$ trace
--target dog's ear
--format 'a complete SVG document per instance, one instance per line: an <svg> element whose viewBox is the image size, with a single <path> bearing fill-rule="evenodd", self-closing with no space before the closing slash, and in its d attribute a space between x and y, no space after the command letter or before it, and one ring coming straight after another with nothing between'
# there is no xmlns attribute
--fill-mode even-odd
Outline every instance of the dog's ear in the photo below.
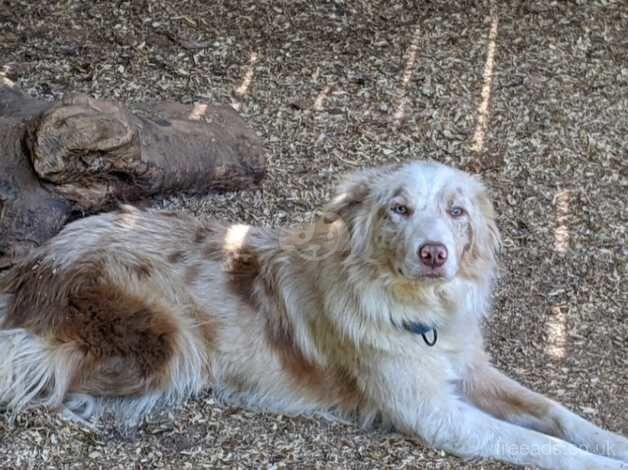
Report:
<svg viewBox="0 0 628 470"><path fill-rule="evenodd" d="M356 208L362 204L369 197L374 180L377 174L377 170L363 170L349 175L338 185L334 196L331 201L324 206L323 211L323 217L333 219L340 218L346 221L350 220Z"/></svg>
<svg viewBox="0 0 628 470"><path fill-rule="evenodd" d="M476 257L494 263L497 255L501 247L501 236L496 223L496 216L492 201L484 185L480 183L480 187L475 196L474 201L477 212L475 232L477 232L472 249Z"/></svg>

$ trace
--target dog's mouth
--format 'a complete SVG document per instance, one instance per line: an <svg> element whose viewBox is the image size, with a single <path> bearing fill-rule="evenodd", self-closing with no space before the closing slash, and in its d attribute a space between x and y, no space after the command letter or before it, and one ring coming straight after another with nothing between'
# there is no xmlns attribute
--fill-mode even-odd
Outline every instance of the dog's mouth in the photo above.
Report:
<svg viewBox="0 0 628 470"><path fill-rule="evenodd" d="M424 280L429 281L448 280L449 278L443 270L437 270L425 271L421 270L416 272L406 272L402 267L398 267L397 270L398 275L399 275L405 279L413 281L419 281Z"/></svg>
<svg viewBox="0 0 628 470"><path fill-rule="evenodd" d="M436 279L445 279L446 277L444 273L440 272L436 273L423 273L418 276L419 278Z"/></svg>

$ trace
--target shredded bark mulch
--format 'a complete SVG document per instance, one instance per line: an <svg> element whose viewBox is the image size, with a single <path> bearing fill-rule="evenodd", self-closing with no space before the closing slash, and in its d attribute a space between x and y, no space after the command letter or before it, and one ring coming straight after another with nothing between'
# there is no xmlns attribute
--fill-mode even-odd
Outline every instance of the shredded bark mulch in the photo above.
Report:
<svg viewBox="0 0 628 470"><path fill-rule="evenodd" d="M431 158L481 174L493 192L504 239L502 271L486 341L497 365L520 381L557 399L599 425L628 435L628 334L626 272L628 117L628 5L621 0L474 2L378 0L333 1L201 0L177 1L2 1L0 5L0 72L33 96L54 99L68 90L138 103L154 100L207 101L234 105L266 142L269 173L261 188L200 198L169 198L152 204L214 217L271 225L299 222L326 199L340 174L361 167L402 160ZM122 433L109 422L99 434L40 410L22 414L13 422L0 413L0 467L5 468L344 468L510 468L494 462L466 463L391 432L367 430L314 417L287 417L239 409L215 402L210 394L154 417L134 433Z"/></svg>

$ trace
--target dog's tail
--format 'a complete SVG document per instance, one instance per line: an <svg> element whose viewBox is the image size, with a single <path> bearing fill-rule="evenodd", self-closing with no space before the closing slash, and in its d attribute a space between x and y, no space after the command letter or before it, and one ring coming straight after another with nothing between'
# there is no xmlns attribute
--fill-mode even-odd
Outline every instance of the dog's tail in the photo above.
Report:
<svg viewBox="0 0 628 470"><path fill-rule="evenodd" d="M57 406L61 404L74 371L78 352L70 350L61 346L54 345L45 339L22 328L1 329L8 312L10 295L0 293L0 407L7 408L13 412L35 405Z"/></svg>

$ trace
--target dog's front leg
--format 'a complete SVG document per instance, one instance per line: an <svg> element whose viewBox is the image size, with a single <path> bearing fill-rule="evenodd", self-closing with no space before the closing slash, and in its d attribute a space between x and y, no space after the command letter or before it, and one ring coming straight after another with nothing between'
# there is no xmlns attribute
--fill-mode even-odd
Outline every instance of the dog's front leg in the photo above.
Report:
<svg viewBox="0 0 628 470"><path fill-rule="evenodd" d="M487 361L483 360L469 368L469 374L463 383L463 392L468 400L486 412L498 418L564 439L591 452L622 460L628 463L628 439L598 427L570 411L558 403L542 395L529 390L492 367Z"/></svg>
<svg viewBox="0 0 628 470"><path fill-rule="evenodd" d="M490 458L520 465L532 465L539 468L556 470L560 469L569 470L628 470L628 464L590 453L560 439L498 419L457 398L453 388L447 384L446 377L439 377L436 364L416 364L409 361L388 358L371 365L363 378L365 389L385 416L400 431L417 435L429 444L460 456Z"/></svg>

